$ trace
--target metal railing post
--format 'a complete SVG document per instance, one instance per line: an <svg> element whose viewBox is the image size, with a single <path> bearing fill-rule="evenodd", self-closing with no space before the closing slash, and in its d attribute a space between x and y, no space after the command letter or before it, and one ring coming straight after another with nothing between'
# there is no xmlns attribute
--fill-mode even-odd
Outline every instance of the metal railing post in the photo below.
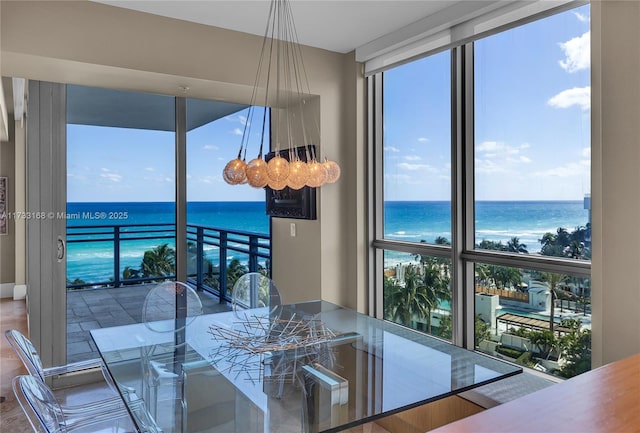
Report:
<svg viewBox="0 0 640 433"><path fill-rule="evenodd" d="M204 231L203 227L197 227L197 233L196 238L197 246L196 251L197 257L196 261L197 267L196 271L197 273L197 289L201 291L203 284L203 275L204 253Z"/></svg>
<svg viewBox="0 0 640 433"><path fill-rule="evenodd" d="M220 231L219 263L219 271L220 293L219 297L220 299L220 303L224 303L226 298L227 292L227 245L228 233L225 231Z"/></svg>
<svg viewBox="0 0 640 433"><path fill-rule="evenodd" d="M116 225L117 226L113 226L114 230L114 287L120 287L121 283L120 282L120 227Z"/></svg>
<svg viewBox="0 0 640 433"><path fill-rule="evenodd" d="M258 272L258 236L249 236L249 272Z"/></svg>

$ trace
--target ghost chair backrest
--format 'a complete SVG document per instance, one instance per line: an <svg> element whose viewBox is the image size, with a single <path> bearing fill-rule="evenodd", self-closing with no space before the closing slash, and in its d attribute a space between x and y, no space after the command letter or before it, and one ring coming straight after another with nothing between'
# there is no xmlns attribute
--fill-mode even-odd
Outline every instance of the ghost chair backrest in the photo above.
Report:
<svg viewBox="0 0 640 433"><path fill-rule="evenodd" d="M147 328L155 332L166 333L175 333L183 330L194 320L203 313L202 303L196 291L185 283L174 281L160 283L148 292L143 305L142 319Z"/></svg>
<svg viewBox="0 0 640 433"><path fill-rule="evenodd" d="M5 335L10 345L22 362L30 375L32 375L43 381L45 380L43 366L37 350L30 340L19 331L14 329L5 331Z"/></svg>
<svg viewBox="0 0 640 433"><path fill-rule="evenodd" d="M49 387L33 375L21 375L14 377L12 387L17 400L32 427L35 432L56 433L63 433L81 431L120 431L120 425L124 421L123 427L130 425L131 421L126 408L121 403L104 405L83 405L62 407Z"/></svg>
<svg viewBox="0 0 640 433"><path fill-rule="evenodd" d="M270 316L278 316L282 305L279 289L271 279L257 272L251 272L243 275L237 280L232 289L232 308L237 317L241 317L245 314L245 310L256 308L266 308Z"/></svg>
<svg viewBox="0 0 640 433"><path fill-rule="evenodd" d="M12 384L14 393L18 402L35 432L39 432L43 431L53 433L66 432L66 422L64 414L55 397L51 391L42 381L31 375L21 375L14 378Z"/></svg>

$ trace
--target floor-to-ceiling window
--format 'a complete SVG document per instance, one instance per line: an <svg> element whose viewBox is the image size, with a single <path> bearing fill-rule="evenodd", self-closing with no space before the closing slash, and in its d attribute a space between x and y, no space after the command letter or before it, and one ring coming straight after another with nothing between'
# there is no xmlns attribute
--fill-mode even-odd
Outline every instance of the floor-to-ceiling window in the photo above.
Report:
<svg viewBox="0 0 640 433"><path fill-rule="evenodd" d="M67 122L66 129L67 196L66 213L57 215L66 222L66 356L68 363L97 356L89 334L90 329L134 323L141 320L142 305L149 289L159 282L168 279L184 279L197 288L207 313L226 308L225 291L241 274L252 270L270 273L270 222L265 210L265 191L247 186L231 187L223 181L222 170L227 161L236 157L241 140L243 126L247 124L246 105L218 101L176 98L172 96L71 85L66 87ZM266 127L264 146L267 151L270 145L269 131ZM186 277L179 276L180 266L184 266Z"/></svg>
<svg viewBox="0 0 640 433"><path fill-rule="evenodd" d="M222 173L226 164L238 157L239 148L243 147L242 157L249 161L256 156L261 138L265 149L270 147L269 109L235 104L221 104L217 102L195 99L187 99L187 220L188 280L200 286L205 286L225 297L229 297L234 284L240 276L248 272L260 272L270 277L270 220L265 207L265 190L244 185L230 185L223 180ZM202 113L218 113L214 116L203 117ZM258 120L264 118L266 125L264 129Z"/></svg>
<svg viewBox="0 0 640 433"><path fill-rule="evenodd" d="M395 246L384 250L384 276L383 307L385 319L451 339L451 293L450 258L412 252L402 249L409 244L422 243L442 246L451 244L451 130L450 97L451 55L446 51L388 71L384 73L383 90L384 133L383 142L384 179L382 195L384 206L382 235L386 241L395 241Z"/></svg>
<svg viewBox="0 0 640 433"><path fill-rule="evenodd" d="M372 143L375 155L375 206L373 252L377 252L375 296L386 319L558 376L569 377L590 369L590 170L590 60L589 5L585 5L533 20L528 19L505 30L493 32L371 75L372 118L381 124Z"/></svg>

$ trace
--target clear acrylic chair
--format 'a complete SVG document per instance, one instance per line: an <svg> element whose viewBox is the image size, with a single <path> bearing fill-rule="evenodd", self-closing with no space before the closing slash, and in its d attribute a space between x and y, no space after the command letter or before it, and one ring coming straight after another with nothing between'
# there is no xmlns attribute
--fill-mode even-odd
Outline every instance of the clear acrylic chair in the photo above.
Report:
<svg viewBox="0 0 640 433"><path fill-rule="evenodd" d="M20 331L13 329L5 331L5 336L10 345L21 361L27 370L29 374L44 382L49 377L71 373L75 373L96 368L100 368L107 384L114 393L113 397L97 401L96 404L103 404L107 405L116 403L122 405L118 388L112 380L103 362L99 359L95 359L46 368L44 368L37 350L31 341L23 334ZM127 389L120 390L125 393L131 390Z"/></svg>
<svg viewBox="0 0 640 433"><path fill-rule="evenodd" d="M245 309L265 308L270 318L278 317L282 306L281 298L279 290L273 281L269 278L257 272L251 272L243 275L236 281L232 289L232 308L237 318L245 318Z"/></svg>
<svg viewBox="0 0 640 433"><path fill-rule="evenodd" d="M143 400L147 402L149 411L152 417L156 418L158 403L158 392L165 386L173 399L178 399L182 398L174 393L180 390L182 377L181 366L177 364L175 355L184 349L186 329L195 319L203 313L202 303L196 291L185 283L173 281L169 281L157 285L147 295L143 304L142 319L146 327L153 332L167 337L162 344L151 344L143 347Z"/></svg>
<svg viewBox="0 0 640 433"><path fill-rule="evenodd" d="M79 432L96 432L101 431L116 433L133 431L133 426L127 410L122 404L104 405L89 404L70 407L64 407L59 404L50 388L36 377L31 375L21 375L15 377L12 382L13 391L19 404L35 432L56 433Z"/></svg>

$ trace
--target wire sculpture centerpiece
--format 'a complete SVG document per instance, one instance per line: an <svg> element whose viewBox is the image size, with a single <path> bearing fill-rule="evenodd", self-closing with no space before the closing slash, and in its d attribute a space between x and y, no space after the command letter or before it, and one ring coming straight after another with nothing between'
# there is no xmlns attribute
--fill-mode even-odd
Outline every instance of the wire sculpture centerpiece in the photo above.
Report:
<svg viewBox="0 0 640 433"><path fill-rule="evenodd" d="M278 395L281 395L284 383L295 383L296 373L301 365L315 363L327 366L332 365L335 359L328 343L338 335L314 316L293 314L287 319L265 315L248 313L229 328L211 324L208 331L219 343L211 354L212 363L218 370L231 376L235 379L242 378L257 383L275 382L279 384Z"/></svg>

